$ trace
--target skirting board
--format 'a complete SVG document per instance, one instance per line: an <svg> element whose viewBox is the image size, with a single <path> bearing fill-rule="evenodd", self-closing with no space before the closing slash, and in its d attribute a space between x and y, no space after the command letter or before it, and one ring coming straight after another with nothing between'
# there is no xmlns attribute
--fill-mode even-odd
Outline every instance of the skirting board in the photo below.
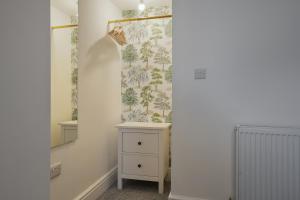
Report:
<svg viewBox="0 0 300 200"><path fill-rule="evenodd" d="M180 195L174 195L170 193L168 199L171 200L206 200L208 199L203 199L195 197L191 197Z"/></svg>
<svg viewBox="0 0 300 200"><path fill-rule="evenodd" d="M101 196L109 187L117 181L117 167L115 167L112 169L90 186L78 196L73 200L95 200Z"/></svg>

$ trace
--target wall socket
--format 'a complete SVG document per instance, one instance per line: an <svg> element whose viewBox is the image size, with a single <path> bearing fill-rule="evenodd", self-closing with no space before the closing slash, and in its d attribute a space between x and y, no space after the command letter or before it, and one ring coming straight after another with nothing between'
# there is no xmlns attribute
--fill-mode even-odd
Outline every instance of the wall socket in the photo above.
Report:
<svg viewBox="0 0 300 200"><path fill-rule="evenodd" d="M57 163L53 164L52 163L50 170L50 179L52 179L59 176L61 174L62 166L60 162Z"/></svg>

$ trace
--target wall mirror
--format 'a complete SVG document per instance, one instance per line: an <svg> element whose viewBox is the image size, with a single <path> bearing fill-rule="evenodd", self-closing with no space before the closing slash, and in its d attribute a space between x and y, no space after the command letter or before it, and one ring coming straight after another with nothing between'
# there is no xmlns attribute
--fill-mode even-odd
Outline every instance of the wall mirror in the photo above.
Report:
<svg viewBox="0 0 300 200"><path fill-rule="evenodd" d="M77 121L78 115L77 102L78 80L78 5L77 0L68 1L66 2L59 0L51 0L51 148L75 141L77 138L77 128L78 126ZM65 3L73 5L66 5Z"/></svg>

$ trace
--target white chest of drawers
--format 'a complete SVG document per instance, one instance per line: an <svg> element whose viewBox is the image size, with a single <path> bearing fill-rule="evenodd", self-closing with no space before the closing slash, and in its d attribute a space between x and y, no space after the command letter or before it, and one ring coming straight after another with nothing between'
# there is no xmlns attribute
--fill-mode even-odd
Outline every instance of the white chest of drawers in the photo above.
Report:
<svg viewBox="0 0 300 200"><path fill-rule="evenodd" d="M130 179L152 181L159 183L159 193L163 193L164 187L164 179L167 174L169 166L169 135L171 124L167 123L151 123L131 122L128 122L117 125L119 130L118 143L118 188L122 190L123 184L123 179Z"/></svg>
<svg viewBox="0 0 300 200"><path fill-rule="evenodd" d="M67 121L58 123L61 127L61 142L62 144L66 144L72 142L74 142L78 137L78 124L77 120L75 121Z"/></svg>

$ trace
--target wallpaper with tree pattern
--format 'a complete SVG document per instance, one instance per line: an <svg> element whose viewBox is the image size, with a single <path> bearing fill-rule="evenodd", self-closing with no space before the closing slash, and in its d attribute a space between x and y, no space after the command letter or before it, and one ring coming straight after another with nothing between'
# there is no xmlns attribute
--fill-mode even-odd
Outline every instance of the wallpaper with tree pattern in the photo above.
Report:
<svg viewBox="0 0 300 200"><path fill-rule="evenodd" d="M71 76L72 86L72 120L77 120L78 116L78 109L77 105L78 101L78 55L78 28L74 28L71 33L71 64L72 72ZM73 16L72 18L71 16L71 24L77 24L78 22L78 18L77 16Z"/></svg>
<svg viewBox="0 0 300 200"><path fill-rule="evenodd" d="M158 19L134 22L130 22L122 24L123 29L125 33L128 44L122 47L122 59L123 63L122 74L122 121L154 122L158 123L165 122L171 122L172 108L172 18L166 18L164 19ZM123 11L123 17L125 18L154 16L171 14L171 7L163 6L165 7L150 7L140 14L135 10L129 10Z"/></svg>

